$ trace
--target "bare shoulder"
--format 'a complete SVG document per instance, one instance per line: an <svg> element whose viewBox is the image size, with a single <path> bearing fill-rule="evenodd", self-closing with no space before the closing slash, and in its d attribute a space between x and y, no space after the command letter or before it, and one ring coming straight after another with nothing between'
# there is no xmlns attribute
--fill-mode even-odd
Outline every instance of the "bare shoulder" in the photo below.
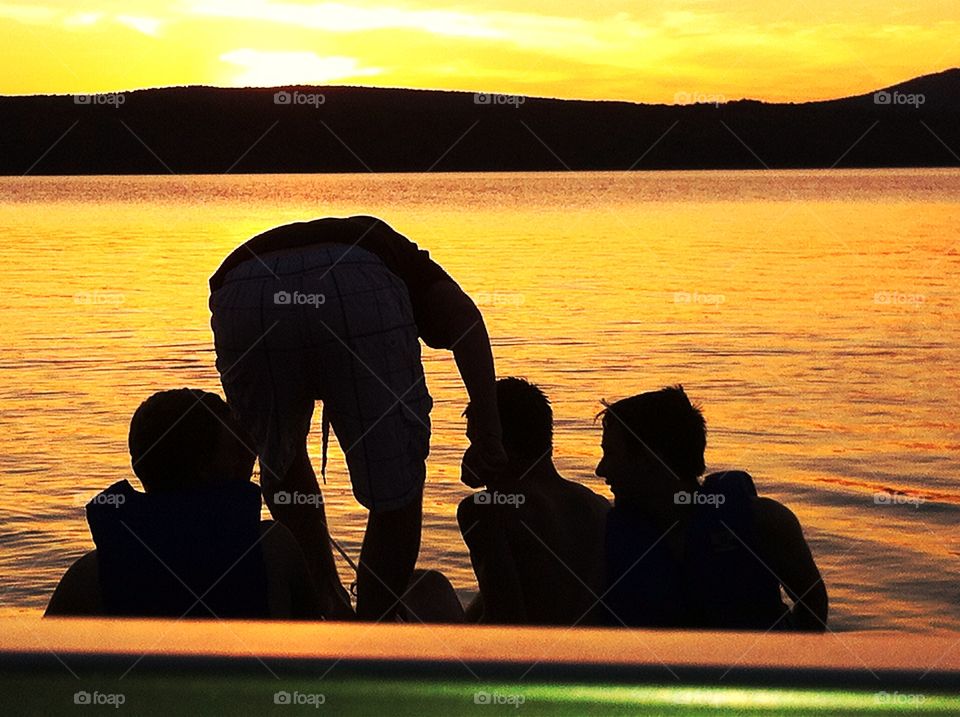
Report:
<svg viewBox="0 0 960 717"><path fill-rule="evenodd" d="M785 551L785 554L796 555L805 554L809 552L800 522L794 513L786 506L773 499L760 497L755 500L758 530L765 543L779 551Z"/></svg>
<svg viewBox="0 0 960 717"><path fill-rule="evenodd" d="M75 561L68 570L67 574L74 572L81 575L98 579L99 575L97 551L95 549L86 553Z"/></svg>
<svg viewBox="0 0 960 717"><path fill-rule="evenodd" d="M477 500L478 492L464 497L460 502L457 509L457 520L461 531L464 535L466 541L466 536L471 534L476 526L480 523L486 524L497 517L493 506L489 504L483 504Z"/></svg>
<svg viewBox="0 0 960 717"><path fill-rule="evenodd" d="M769 497L759 497L754 500L757 511L757 516L760 527L775 532L793 531L800 528L800 524L795 514L785 505Z"/></svg>
<svg viewBox="0 0 960 717"><path fill-rule="evenodd" d="M605 497L595 492L587 486L577 482L568 480L567 482L570 487L571 493L579 501L592 510L604 513L610 509L610 503Z"/></svg>
<svg viewBox="0 0 960 717"><path fill-rule="evenodd" d="M103 607L99 579L98 559L96 550L92 550L80 557L68 568L55 589L45 613L46 616L91 615L103 614Z"/></svg>
<svg viewBox="0 0 960 717"><path fill-rule="evenodd" d="M478 506L476 498L476 494L472 494L463 498L458 505L457 512L458 519L463 520L466 518L471 518L476 515Z"/></svg>
<svg viewBox="0 0 960 717"><path fill-rule="evenodd" d="M605 513L611 509L611 504L607 498L595 492L591 491L596 505L598 509Z"/></svg>

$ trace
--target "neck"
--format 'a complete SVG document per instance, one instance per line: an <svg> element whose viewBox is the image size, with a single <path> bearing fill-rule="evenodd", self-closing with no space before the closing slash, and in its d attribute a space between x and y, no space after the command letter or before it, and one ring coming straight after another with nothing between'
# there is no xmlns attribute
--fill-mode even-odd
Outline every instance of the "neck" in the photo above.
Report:
<svg viewBox="0 0 960 717"><path fill-rule="evenodd" d="M556 469L551 456L547 455L534 464L526 467L519 472L518 477L518 482L523 483L542 483L562 480L562 478Z"/></svg>
<svg viewBox="0 0 960 717"><path fill-rule="evenodd" d="M504 474L503 478L495 483L490 483L487 487L491 489L506 489L510 487L521 488L525 486L530 487L552 483L556 481L563 480L552 462L552 458L548 454L532 465L525 465L512 462Z"/></svg>
<svg viewBox="0 0 960 717"><path fill-rule="evenodd" d="M670 489L635 496L629 495L616 499L616 505L630 511L634 511L643 515L645 519L665 529L675 522L682 522L691 514L692 500L688 502L677 502L676 495L680 492L686 492L691 494L696 491L699 486L695 484L684 482L671 483Z"/></svg>

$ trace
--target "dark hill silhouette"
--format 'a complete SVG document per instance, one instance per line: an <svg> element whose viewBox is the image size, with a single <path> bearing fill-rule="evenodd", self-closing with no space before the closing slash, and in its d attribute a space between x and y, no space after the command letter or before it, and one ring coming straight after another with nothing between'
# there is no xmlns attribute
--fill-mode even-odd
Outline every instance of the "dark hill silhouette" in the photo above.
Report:
<svg viewBox="0 0 960 717"><path fill-rule="evenodd" d="M472 93L350 87L221 88L195 87L152 89L77 100L74 96L0 97L0 174L60 174L421 171L682 169L959 166L960 158L960 70L952 69L885 88L889 102L872 94L829 101L782 105L742 99L722 104L661 105L488 96L485 104ZM275 92L287 92L288 104L275 104ZM310 104L309 95L323 95Z"/></svg>

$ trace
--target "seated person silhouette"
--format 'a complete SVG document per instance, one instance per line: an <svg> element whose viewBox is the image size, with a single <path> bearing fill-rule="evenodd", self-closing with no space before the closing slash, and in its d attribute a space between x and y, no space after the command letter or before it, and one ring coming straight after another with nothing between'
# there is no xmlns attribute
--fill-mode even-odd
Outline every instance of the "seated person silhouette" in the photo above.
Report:
<svg viewBox="0 0 960 717"><path fill-rule="evenodd" d="M758 497L751 476L739 470L713 474L698 482L705 469L706 424L699 409L692 405L680 385L627 398L612 404L603 411L603 456L595 472L609 484L616 500L608 518L606 535L607 583L604 600L610 625L756 630L787 629L821 631L826 628L828 602L826 590L796 516L787 508L771 498ZM782 599L781 587L794 605L790 610Z"/></svg>
<svg viewBox="0 0 960 717"><path fill-rule="evenodd" d="M129 447L134 471L146 492L138 492L125 480L117 482L92 499L85 511L96 549L81 557L66 571L51 599L45 615L77 615L210 618L249 618L312 619L320 617L318 600L299 546L287 529L278 523L260 520L261 494L251 479L255 456L226 403L214 394L187 388L156 393L141 404L132 417L129 433Z"/></svg>
<svg viewBox="0 0 960 717"><path fill-rule="evenodd" d="M584 486L561 477L552 460L553 415L549 401L536 386L516 377L497 381L497 399L508 462L497 479L486 482L487 490L463 499L458 508L458 522L469 551L480 589L479 600L468 608L467 620L488 623L557 625L595 624L602 615L598 603L603 580L603 541L605 517L609 507L607 500ZM466 409L468 425L472 419L472 406Z"/></svg>

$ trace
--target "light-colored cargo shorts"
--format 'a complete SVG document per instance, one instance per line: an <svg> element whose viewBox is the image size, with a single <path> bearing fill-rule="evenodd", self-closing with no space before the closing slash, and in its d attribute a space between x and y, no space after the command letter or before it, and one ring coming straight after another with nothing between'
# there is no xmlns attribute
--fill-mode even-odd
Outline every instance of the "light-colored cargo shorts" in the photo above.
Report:
<svg viewBox="0 0 960 717"><path fill-rule="evenodd" d="M308 434L315 403L318 399L345 455L355 498L368 509L378 511L402 507L417 497L425 478L425 461L429 451L431 398L426 387L417 330L406 285L388 269L376 255L354 246L326 244L253 257L229 271L222 286L210 298L217 367L228 402L256 444L264 489L282 487L282 479Z"/></svg>

